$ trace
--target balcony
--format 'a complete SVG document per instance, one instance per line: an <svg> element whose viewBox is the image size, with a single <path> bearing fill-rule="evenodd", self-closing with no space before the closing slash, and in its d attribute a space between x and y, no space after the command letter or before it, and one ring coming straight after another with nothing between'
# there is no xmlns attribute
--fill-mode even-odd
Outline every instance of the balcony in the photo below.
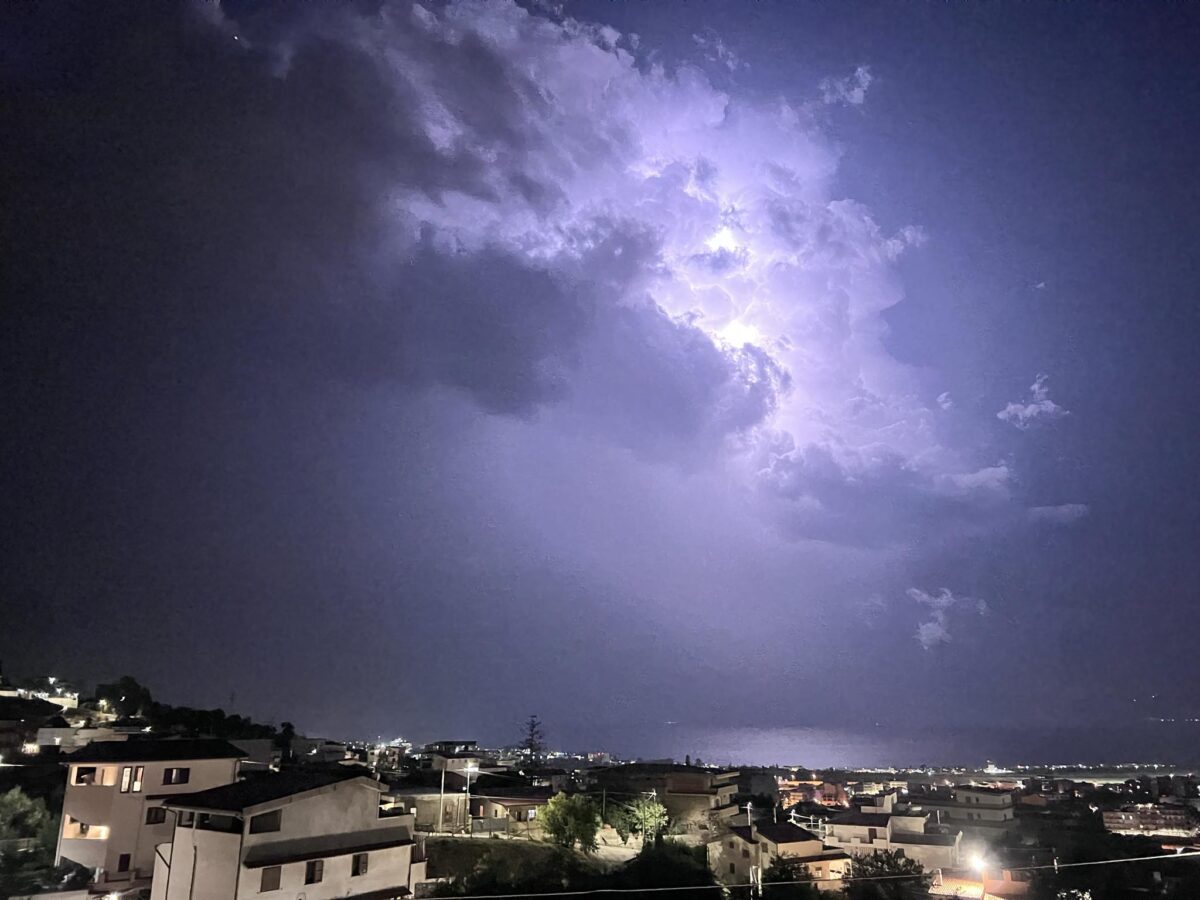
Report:
<svg viewBox="0 0 1200 900"><path fill-rule="evenodd" d="M109 833L109 828L105 825L91 825L68 816L62 830L62 836L64 840L76 840L99 841L107 840Z"/></svg>

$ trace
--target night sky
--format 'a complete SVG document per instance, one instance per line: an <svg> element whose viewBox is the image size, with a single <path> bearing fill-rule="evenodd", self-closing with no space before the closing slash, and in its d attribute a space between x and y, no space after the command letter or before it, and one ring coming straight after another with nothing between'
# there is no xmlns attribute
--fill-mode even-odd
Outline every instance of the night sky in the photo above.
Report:
<svg viewBox="0 0 1200 900"><path fill-rule="evenodd" d="M228 708L318 734L516 742L523 717L537 711L554 746L809 763L1197 755L1200 724L1156 720L1200 716L1200 374L1199 7L1193 4L494 3L7 4L0 15L2 222L0 652L7 674L53 673L93 681L132 673L166 701Z"/></svg>

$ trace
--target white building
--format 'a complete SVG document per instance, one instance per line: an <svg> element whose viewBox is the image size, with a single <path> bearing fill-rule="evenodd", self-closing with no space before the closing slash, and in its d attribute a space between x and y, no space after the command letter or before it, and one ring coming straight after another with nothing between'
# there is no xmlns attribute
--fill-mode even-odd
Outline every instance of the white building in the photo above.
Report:
<svg viewBox="0 0 1200 900"><path fill-rule="evenodd" d="M390 815L380 809L381 784L371 778L353 774L296 771L278 774L262 774L238 783L168 799L164 804L176 820L172 836L158 846L151 899L156 900L236 900L270 894L280 898L315 900L349 897L389 900L409 895L426 876L423 849L415 840L412 814Z"/></svg>
<svg viewBox="0 0 1200 900"><path fill-rule="evenodd" d="M710 867L720 880L727 884L761 883L765 872L775 862L806 869L806 877L815 879L819 888L826 890L839 890L850 858L843 850L826 848L816 835L791 823L752 825L746 826L732 826L728 833L710 842L707 846Z"/></svg>
<svg viewBox="0 0 1200 900"><path fill-rule="evenodd" d="M960 785L953 788L948 798L943 794L910 797L910 805L916 811L928 813L931 820L961 830L972 851L996 842L1016 829L1014 790L977 785Z"/></svg>
<svg viewBox="0 0 1200 900"><path fill-rule="evenodd" d="M959 866L962 834L956 829L943 829L929 823L929 814L895 811L893 793L881 797L863 798L856 809L833 817L827 822L826 846L843 850L854 856L864 856L879 851L900 850L908 858L920 862L927 870Z"/></svg>
<svg viewBox="0 0 1200 900"><path fill-rule="evenodd" d="M95 742L65 757L68 775L55 862L65 858L93 870L95 887L113 891L147 884L154 868L155 845L169 838L172 827L161 800L174 794L227 784L236 780L242 751L223 740L132 740Z"/></svg>

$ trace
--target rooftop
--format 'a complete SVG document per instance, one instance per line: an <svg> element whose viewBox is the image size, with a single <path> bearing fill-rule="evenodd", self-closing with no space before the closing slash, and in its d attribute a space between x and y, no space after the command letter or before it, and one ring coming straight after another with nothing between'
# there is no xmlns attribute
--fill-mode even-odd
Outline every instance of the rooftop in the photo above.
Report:
<svg viewBox="0 0 1200 900"><path fill-rule="evenodd" d="M904 844L942 846L954 846L958 834L912 833L901 831L894 831L890 839L893 844Z"/></svg>
<svg viewBox="0 0 1200 900"><path fill-rule="evenodd" d="M258 844L248 850L243 863L249 868L259 868L313 859L334 857L406 845L414 843L411 835L406 827L398 826L391 828L382 828L371 831L324 835Z"/></svg>
<svg viewBox="0 0 1200 900"><path fill-rule="evenodd" d="M355 772L310 772L297 770L283 773L260 776L194 793L171 795L165 799L165 804L174 807L240 812L258 805L346 781L363 777Z"/></svg>
<svg viewBox="0 0 1200 900"><path fill-rule="evenodd" d="M818 837L809 831L789 822L774 824L766 824L757 826L757 831L760 836L772 842L781 844L798 842L821 841Z"/></svg>
<svg viewBox="0 0 1200 900"><path fill-rule="evenodd" d="M105 763L223 759L240 759L249 755L226 740L218 739L144 739L132 738L122 741L94 741L64 758L71 764L84 763Z"/></svg>
<svg viewBox="0 0 1200 900"><path fill-rule="evenodd" d="M1000 788L978 785L959 785L954 788L955 791L967 791L975 793L986 794L998 796L1009 795L1015 792L1011 789Z"/></svg>

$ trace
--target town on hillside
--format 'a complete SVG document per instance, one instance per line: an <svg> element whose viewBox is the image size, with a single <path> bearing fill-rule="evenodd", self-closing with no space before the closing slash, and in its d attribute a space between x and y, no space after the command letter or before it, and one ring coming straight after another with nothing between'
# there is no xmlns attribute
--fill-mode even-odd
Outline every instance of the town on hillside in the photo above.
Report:
<svg viewBox="0 0 1200 900"><path fill-rule="evenodd" d="M1013 898L1200 897L1200 805L1200 777L1162 766L1084 767L1025 766L875 771L812 770L793 765L717 767L698 759L619 760L601 751L573 753L554 749L538 716L513 724L512 744L488 748L471 739L365 742L305 735L290 724L264 725L233 713L165 705L131 677L86 692L53 676L14 682L0 675L0 897L57 899L222 900L226 898L390 898L662 891L700 898Z"/></svg>

